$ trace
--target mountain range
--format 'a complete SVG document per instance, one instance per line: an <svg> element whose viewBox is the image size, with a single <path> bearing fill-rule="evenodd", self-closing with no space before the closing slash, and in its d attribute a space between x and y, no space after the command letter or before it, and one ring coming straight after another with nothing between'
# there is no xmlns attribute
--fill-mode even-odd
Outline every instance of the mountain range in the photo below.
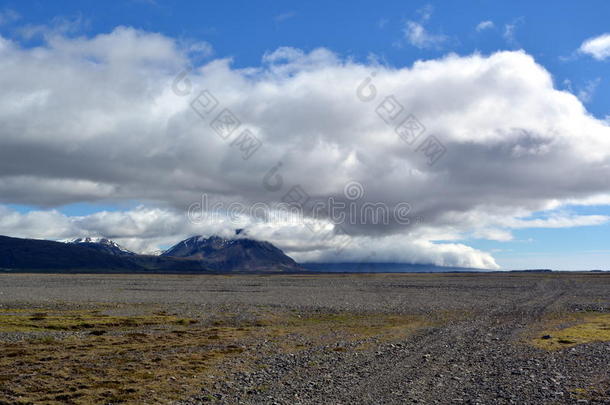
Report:
<svg viewBox="0 0 610 405"><path fill-rule="evenodd" d="M124 248L110 239L87 237L61 242L0 236L0 271L83 272L123 273L128 272L153 273L269 273L302 272L387 273L412 272L450 272L481 271L476 269L402 263L307 263L299 264L271 243L249 238L238 230L233 238L194 236L180 242L158 255L141 255Z"/></svg>
<svg viewBox="0 0 610 405"><path fill-rule="evenodd" d="M242 237L230 239L213 236L209 237L195 236L182 241L158 256L136 254L105 238L81 238L67 242L59 242L43 240L14 238L0 235L0 270L8 271L17 270L39 271L92 272L227 272L257 272L267 273L305 271L296 262L270 243Z"/></svg>

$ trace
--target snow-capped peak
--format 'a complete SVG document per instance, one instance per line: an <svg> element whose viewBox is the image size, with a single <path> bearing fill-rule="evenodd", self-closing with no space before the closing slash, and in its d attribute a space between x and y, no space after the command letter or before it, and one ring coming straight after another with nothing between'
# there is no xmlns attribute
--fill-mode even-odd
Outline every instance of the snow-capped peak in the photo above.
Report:
<svg viewBox="0 0 610 405"><path fill-rule="evenodd" d="M81 237L73 240L67 243L80 244L98 245L103 248L109 253L118 254L133 255L134 253L124 248L117 243L109 239L102 237Z"/></svg>
<svg viewBox="0 0 610 405"><path fill-rule="evenodd" d="M99 237L86 237L82 238L78 238L71 241L73 243L97 243L109 245L115 245L117 244L107 238Z"/></svg>

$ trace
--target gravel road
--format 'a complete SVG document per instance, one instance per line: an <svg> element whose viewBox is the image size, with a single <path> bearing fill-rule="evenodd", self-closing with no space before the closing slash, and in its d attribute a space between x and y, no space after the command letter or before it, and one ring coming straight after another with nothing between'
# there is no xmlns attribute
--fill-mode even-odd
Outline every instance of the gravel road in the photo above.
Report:
<svg viewBox="0 0 610 405"><path fill-rule="evenodd" d="M202 384L200 394L175 402L181 405L208 403L239 404L333 404L466 403L473 404L610 403L610 342L591 342L548 352L529 344L530 338L538 336L545 321L573 314L607 314L610 309L610 274L594 273L529 274L525 273L494 274L428 274L223 276L133 275L0 275L0 307L87 305L105 303L155 305L191 316L205 317L220 312L245 313L260 308L303 313L340 312L371 314L408 314L435 321L403 338L390 341L364 337L359 341L340 341L317 345L304 338L301 350L281 350L278 341L251 341L243 354L253 366L247 369L236 367L244 358L228 359L213 382ZM364 342L366 349L355 349Z"/></svg>

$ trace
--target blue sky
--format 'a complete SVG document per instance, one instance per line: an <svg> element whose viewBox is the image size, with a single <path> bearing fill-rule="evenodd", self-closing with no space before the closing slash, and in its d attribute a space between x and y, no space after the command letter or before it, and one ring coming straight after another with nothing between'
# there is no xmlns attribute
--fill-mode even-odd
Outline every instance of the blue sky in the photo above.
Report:
<svg viewBox="0 0 610 405"><path fill-rule="evenodd" d="M178 38L209 41L213 46L216 56L233 58L236 67L257 66L264 53L285 45L307 50L324 46L343 55L364 61L371 53L396 66L408 66L418 59L434 58L447 53L469 54L476 51L487 53L508 49L524 49L552 72L558 87L565 87L564 81L570 80L575 91L584 90L590 82L600 80L592 100L586 105L589 111L600 118L610 114L610 82L607 78L607 63L599 63L585 57L575 57L574 53L585 39L607 32L610 4L605 1L588 1L585 6L579 2L557 1L551 7L548 3L527 1L471 1L467 2L393 1L380 2L362 1L337 2L315 1L226 1L220 2L196 1L140 0L97 2L89 0L43 2L45 1L2 1L3 8L17 11L24 19L18 23L47 24L54 18L81 19L84 33L91 35L110 31L118 25L125 25ZM421 20L421 10L430 7L433 13L425 26L431 33L447 35L447 42L437 49L419 49L404 42L403 31L406 20ZM480 33L475 30L481 21L492 21L495 26ZM506 39L507 26L514 26L513 39Z"/></svg>
<svg viewBox="0 0 610 405"><path fill-rule="evenodd" d="M220 2L149 0L114 1L0 1L0 34L7 38L14 38L25 48L40 46L44 40L37 36L29 38L22 34L27 27L67 25L64 35L92 37L113 31L119 25L156 33L186 43L206 41L213 50L210 54L194 58L191 63L198 65L220 58L232 58L233 69L261 66L262 56L282 47L292 47L308 52L322 46L341 56L363 64L375 60L395 68L410 67L415 61L440 58L450 53L466 56L476 52L486 55L502 50L524 50L552 75L555 88L570 91L580 98L588 113L601 120L610 116L610 79L607 75L610 59L598 60L577 51L584 40L609 32L610 4L606 1L591 1L584 3L565 1L552 2L506 1L435 2L431 1L345 1L337 2L315 1L226 1ZM471 247L492 253L502 267L610 268L610 224L563 228L514 229L511 241L498 241L469 237L463 240ZM145 200L131 198L117 202L75 202L54 207L67 216L85 216L101 211L131 210ZM563 206L562 212L572 215L610 215L610 209L605 205L574 206ZM21 213L31 212L39 207L13 201L7 206ZM418 40L408 35L409 28L424 31Z"/></svg>

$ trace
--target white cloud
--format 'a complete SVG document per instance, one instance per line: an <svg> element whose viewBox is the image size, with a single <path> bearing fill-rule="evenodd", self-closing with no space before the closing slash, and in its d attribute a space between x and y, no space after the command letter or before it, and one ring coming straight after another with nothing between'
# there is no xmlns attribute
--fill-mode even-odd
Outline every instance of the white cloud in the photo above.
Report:
<svg viewBox="0 0 610 405"><path fill-rule="evenodd" d="M406 22L403 32L406 40L412 45L421 49L440 48L441 45L448 40L448 36L441 34L433 34L427 31L425 25L431 17L433 12L432 6L428 5L417 11L421 19L418 21L414 21L410 20Z"/></svg>
<svg viewBox="0 0 610 405"><path fill-rule="evenodd" d="M576 95L580 101L586 104L591 101L598 87L601 82L601 78L597 78L593 80L589 80L585 82L584 86L577 87L577 90L575 90L571 80L566 78L563 82L563 85L566 90Z"/></svg>
<svg viewBox="0 0 610 405"><path fill-rule="evenodd" d="M476 31L480 32L485 30L494 28L494 22L489 20L484 20L486 21L481 21L476 27Z"/></svg>
<svg viewBox="0 0 610 405"><path fill-rule="evenodd" d="M505 27L504 31L503 36L508 42L514 42L515 40L514 34L516 26L513 24L506 24Z"/></svg>
<svg viewBox="0 0 610 405"><path fill-rule="evenodd" d="M274 17L275 22L279 23L295 17L296 16L296 12L292 11L288 11L277 15Z"/></svg>
<svg viewBox="0 0 610 405"><path fill-rule="evenodd" d="M511 23L505 24L504 28L503 37L509 45L514 46L518 46L518 42L516 38L516 30L518 26L524 22L524 17L515 18Z"/></svg>
<svg viewBox="0 0 610 405"><path fill-rule="evenodd" d="M595 78L597 79L587 81L585 86L578 91L577 96L583 103L587 103L591 101L597 88L601 82L601 78Z"/></svg>
<svg viewBox="0 0 610 405"><path fill-rule="evenodd" d="M565 212L561 209L544 211L533 217L530 212L523 216L526 211L515 210L509 213L503 210L494 212L487 207L482 210L459 214L450 212L445 214L447 224L443 235L439 233L442 228L436 228L430 233L423 232L420 236L431 239L450 240L458 240L470 237L504 242L515 241L511 230L520 229L547 228L566 228L603 225L610 222L610 217L602 215L576 215ZM465 235L458 230L473 229L472 235ZM572 205L585 205L577 204L572 200Z"/></svg>
<svg viewBox="0 0 610 405"><path fill-rule="evenodd" d="M590 55L597 60L604 60L610 56L610 33L606 33L586 40L580 45L579 52Z"/></svg>
<svg viewBox="0 0 610 405"><path fill-rule="evenodd" d="M1 11L0 12L0 26L3 25L12 23L20 19L21 18L19 14L15 11L11 9L5 9Z"/></svg>
<svg viewBox="0 0 610 405"><path fill-rule="evenodd" d="M89 25L89 21L80 16L78 16L73 18L59 17L52 18L49 24L28 24L18 28L17 31L22 37L29 40L35 37L41 36L48 39L54 36L59 36L69 34L74 34L80 31Z"/></svg>
<svg viewBox="0 0 610 405"><path fill-rule="evenodd" d="M407 21L404 31L405 36L409 43L414 46L421 49L430 48L437 48L449 38L447 36L440 34L432 34L427 31L421 23L411 21Z"/></svg>
<svg viewBox="0 0 610 405"><path fill-rule="evenodd" d="M579 215L575 216L561 215L557 215L546 218L528 219L524 220L518 219L513 219L510 223L511 228L566 228L588 226L593 226L605 224L610 221L610 217L602 215Z"/></svg>
<svg viewBox="0 0 610 405"><path fill-rule="evenodd" d="M141 253L157 252L160 246L170 246L189 236L196 234L231 236L234 229L246 228L249 236L273 242L298 261L325 261L329 262L346 261L370 261L371 257L384 261L484 268L498 268L490 255L461 244L447 243L434 243L428 240L405 237L397 241L394 236L375 238L363 236L351 238L349 245L332 233L332 228L318 236L326 242L321 244L304 223L268 222L247 217L233 218L221 214L208 217L204 222L185 221L182 213L173 210L141 207L128 211L110 212L104 211L85 216L67 216L55 210L43 211L32 211L22 214L0 205L0 233L18 237L64 240L70 240L87 236L98 236L109 237L130 250Z"/></svg>
<svg viewBox="0 0 610 405"><path fill-rule="evenodd" d="M271 204L279 202L297 184L315 200L334 198L345 202L344 187L350 180L362 183L365 193L359 203L410 203L412 223L406 227L394 220L386 224L355 223L344 226L352 242L337 260L365 255L378 248L377 261L398 257L410 261L494 267L492 256L459 243L460 238L475 233L497 239L507 239L509 230L518 226L554 226L561 221L527 222L533 213L556 210L566 204L610 194L610 126L592 116L575 95L554 88L551 75L526 52L500 52L489 55L449 56L399 68L346 60L324 48L309 52L285 47L266 54L260 66L237 70L228 59L215 59L195 67L182 87L188 95L178 95L171 89L176 75L190 64L189 49L170 37L122 27L93 37L70 38L60 34L45 37L41 46L31 49L4 38L0 46L0 202L52 207L83 201L111 204L118 201L139 201L146 206L140 213L102 214L81 220L60 218L61 214L35 214L43 219L19 219L13 227L3 221L0 232L17 235L61 238L84 231L115 237L137 250L171 243L188 234L234 229L234 222L192 228L186 220L185 209L205 193L216 201ZM189 103L205 88L221 103L217 110L228 108L264 143L259 152L245 161L236 146L218 136L202 118L192 110ZM423 138L432 133L446 146L447 154L431 167L416 146L407 145L376 113L376 107L390 94L427 128ZM305 227L258 223L249 219L244 224L300 258L329 259L338 238L315 236ZM356 96L357 88L374 71L375 101L364 102ZM282 182L278 190L265 188L262 181L280 161ZM578 226L580 219L562 224ZM1 219L17 217L7 212ZM47 225L34 228L34 221Z"/></svg>
<svg viewBox="0 0 610 405"><path fill-rule="evenodd" d="M496 241L507 242L513 240L513 236L511 232L506 230L494 228L483 228L475 231L473 234L474 237L477 238Z"/></svg>
<svg viewBox="0 0 610 405"><path fill-rule="evenodd" d="M187 47L190 54L194 54L196 56L204 57L208 57L212 55L214 51L212 46L208 42L202 41L196 42L190 42Z"/></svg>
<svg viewBox="0 0 610 405"><path fill-rule="evenodd" d="M416 13L420 16L420 21L425 22L427 22L431 17L434 11L434 8L432 4L427 4L418 9Z"/></svg>

